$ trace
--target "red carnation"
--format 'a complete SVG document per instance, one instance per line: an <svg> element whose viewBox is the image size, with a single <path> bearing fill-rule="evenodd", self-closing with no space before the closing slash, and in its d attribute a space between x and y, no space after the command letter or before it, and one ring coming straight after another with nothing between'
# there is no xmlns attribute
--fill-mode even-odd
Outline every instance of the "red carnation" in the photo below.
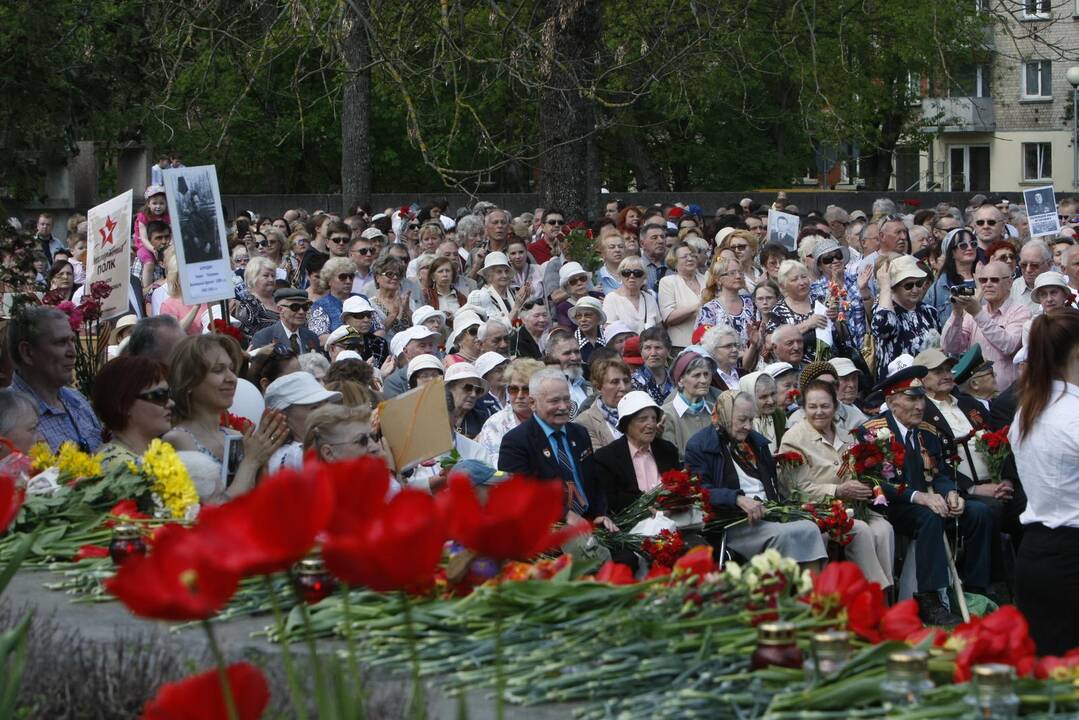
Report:
<svg viewBox="0 0 1079 720"><path fill-rule="evenodd" d="M634 576L631 568L624 564L611 561L607 561L600 569L596 576L596 581L616 585L629 585L635 582Z"/></svg>
<svg viewBox="0 0 1079 720"><path fill-rule="evenodd" d="M146 703L142 716L143 720L178 720L182 718L198 718L202 720L226 720L228 716L224 695L217 670L211 670L161 687L156 696ZM262 715L269 701L270 695L268 684L258 668L245 661L228 666L227 671L228 682L236 707L238 720L254 720Z"/></svg>
<svg viewBox="0 0 1079 720"><path fill-rule="evenodd" d="M84 559L99 558L109 557L109 552L107 548L100 546L89 544L81 546L73 557L73 561L78 562Z"/></svg>
<svg viewBox="0 0 1079 720"><path fill-rule="evenodd" d="M8 525L13 521L19 510L24 499L24 495L23 491L17 489L13 478L6 476L0 476L0 533L7 529Z"/></svg>

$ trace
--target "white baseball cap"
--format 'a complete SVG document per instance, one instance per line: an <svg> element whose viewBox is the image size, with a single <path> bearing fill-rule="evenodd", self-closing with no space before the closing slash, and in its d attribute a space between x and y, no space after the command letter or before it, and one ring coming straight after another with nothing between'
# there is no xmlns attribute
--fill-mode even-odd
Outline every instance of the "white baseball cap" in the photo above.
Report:
<svg viewBox="0 0 1079 720"><path fill-rule="evenodd" d="M484 377L490 372L502 364L509 362L509 358L504 356L499 353L493 351L489 351L482 354L475 362L475 366L480 375Z"/></svg>
<svg viewBox="0 0 1079 720"><path fill-rule="evenodd" d="M892 360L887 366L888 374L889 376L901 370L905 369L914 365L914 357L907 353L903 353Z"/></svg>
<svg viewBox="0 0 1079 720"><path fill-rule="evenodd" d="M858 368L855 365L850 359L842 357L833 357L827 361L836 372L836 377L844 377L859 372Z"/></svg>
<svg viewBox="0 0 1079 720"><path fill-rule="evenodd" d="M375 309L366 298L359 296L350 296L343 302L342 311L342 316L350 314L359 314L371 312L375 312Z"/></svg>
<svg viewBox="0 0 1079 720"><path fill-rule="evenodd" d="M437 370L441 373L445 373L442 363L436 356L428 354L425 354L414 357L409 363L406 372L406 379L411 379L412 375L420 370L429 369Z"/></svg>
<svg viewBox="0 0 1079 720"><path fill-rule="evenodd" d="M589 274L581 265L579 262L573 261L565 264L559 269L559 281L560 287L565 287L571 279L582 274L587 278Z"/></svg>
<svg viewBox="0 0 1079 720"><path fill-rule="evenodd" d="M604 343L608 344L617 336L623 334L636 334L629 327L627 324L621 321L615 321L608 324L607 325L604 331Z"/></svg>
<svg viewBox="0 0 1079 720"><path fill-rule="evenodd" d="M266 407L270 409L283 410L294 405L310 405L327 401L339 401L342 396L340 392L328 391L309 373L305 371L299 371L284 375L271 382L266 389L264 396Z"/></svg>
<svg viewBox="0 0 1079 720"><path fill-rule="evenodd" d="M794 367L790 363L784 362L775 362L766 366L764 371L770 375L775 379L788 372L794 371Z"/></svg>
<svg viewBox="0 0 1079 720"><path fill-rule="evenodd" d="M420 340L438 336L439 334L422 325L414 325L394 335L390 343L390 349L392 357L396 357L401 354L408 343L416 340Z"/></svg>
<svg viewBox="0 0 1079 720"><path fill-rule="evenodd" d="M334 364L348 359L364 361L361 355L357 352L353 350L343 350L335 357ZM377 368L374 368L375 372L378 372Z"/></svg>
<svg viewBox="0 0 1079 720"><path fill-rule="evenodd" d="M433 317L439 317L444 324L446 320L445 313L429 305L424 305L417 308L412 314L412 325L421 325Z"/></svg>
<svg viewBox="0 0 1079 720"><path fill-rule="evenodd" d="M458 362L449 366L445 371L444 381L448 386L451 382L468 379L473 379L485 386L483 378L474 364L467 362Z"/></svg>
<svg viewBox="0 0 1079 720"><path fill-rule="evenodd" d="M360 237L364 239L371 240L378 238L386 239L387 236L377 227L369 227L361 233Z"/></svg>
<svg viewBox="0 0 1079 720"><path fill-rule="evenodd" d="M660 407L647 392L637 390L629 392L617 403L618 419L617 424L620 430L623 430L623 421L628 419L638 412L649 407L656 408L657 412L661 412Z"/></svg>

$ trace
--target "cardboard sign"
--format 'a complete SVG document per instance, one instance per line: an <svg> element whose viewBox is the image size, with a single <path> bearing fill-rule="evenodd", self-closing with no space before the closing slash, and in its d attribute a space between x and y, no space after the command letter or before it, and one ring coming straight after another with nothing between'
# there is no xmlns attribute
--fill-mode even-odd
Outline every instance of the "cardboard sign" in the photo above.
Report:
<svg viewBox="0 0 1079 720"><path fill-rule="evenodd" d="M379 418L381 430L392 455L395 467L400 471L426 460L437 457L452 450L454 446L446 400L446 388L441 378L379 404Z"/></svg>
<svg viewBox="0 0 1079 720"><path fill-rule="evenodd" d="M89 210L87 214L88 229L87 234L86 289L93 283L101 281L108 283L112 291L102 302L102 316L105 320L116 318L129 312L129 301L133 191L129 190Z"/></svg>
<svg viewBox="0 0 1079 720"><path fill-rule="evenodd" d="M1042 236L1059 234L1060 226L1054 187L1050 186L1028 189L1023 192L1029 223L1030 234L1032 238Z"/></svg>
<svg viewBox="0 0 1079 720"><path fill-rule="evenodd" d="M163 171L174 245L180 276L183 301L187 306L234 298L233 276L227 245L227 237L215 166L204 166L172 168Z"/></svg>
<svg viewBox="0 0 1079 720"><path fill-rule="evenodd" d="M793 253L797 248L797 238L800 227L800 218L796 215L770 209L768 213L768 243L780 244Z"/></svg>

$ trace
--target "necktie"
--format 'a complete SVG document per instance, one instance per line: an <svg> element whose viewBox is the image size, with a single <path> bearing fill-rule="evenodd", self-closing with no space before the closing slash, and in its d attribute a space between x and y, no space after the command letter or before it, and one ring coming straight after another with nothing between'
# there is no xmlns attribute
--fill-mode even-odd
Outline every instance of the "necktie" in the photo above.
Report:
<svg viewBox="0 0 1079 720"><path fill-rule="evenodd" d="M566 434L561 430L557 430L551 436L555 439L556 457L558 462L568 473L568 477L571 482L565 482L572 509L579 514L583 513L588 506L583 490L578 483L571 458L565 451L563 441Z"/></svg>
<svg viewBox="0 0 1079 720"><path fill-rule="evenodd" d="M302 354L300 343L298 338L298 334L295 333L290 336L290 344L292 349L297 355Z"/></svg>

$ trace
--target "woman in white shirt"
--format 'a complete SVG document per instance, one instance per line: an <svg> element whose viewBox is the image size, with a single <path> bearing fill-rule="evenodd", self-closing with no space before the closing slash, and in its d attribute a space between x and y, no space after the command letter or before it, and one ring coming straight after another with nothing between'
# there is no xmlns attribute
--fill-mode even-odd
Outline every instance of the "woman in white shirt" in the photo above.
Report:
<svg viewBox="0 0 1079 720"><path fill-rule="evenodd" d="M637 333L660 322L660 313L657 300L652 293L644 289L646 282L646 272L639 256L631 255L624 258L619 265L619 273L622 279L623 286L605 296L603 309L609 324L618 321L623 322L632 332Z"/></svg>
<svg viewBox="0 0 1079 720"><path fill-rule="evenodd" d="M701 293L704 287L704 275L698 271L698 255L690 245L684 243L676 246L669 251L666 258L666 264L676 272L665 275L659 282L658 290L660 313L666 326L675 354L692 343L692 336L696 319L701 304Z"/></svg>
<svg viewBox="0 0 1079 720"><path fill-rule="evenodd" d="M1026 617L1039 655L1061 655L1079 645L1079 618L1073 607L1079 592L1079 435L1075 430L1079 415L1079 311L1064 308L1043 314L1032 322L1027 365L1018 382L1018 410L1008 435L1022 485L1027 497L1027 507L1020 516L1025 531L1016 562L1016 604Z"/></svg>

